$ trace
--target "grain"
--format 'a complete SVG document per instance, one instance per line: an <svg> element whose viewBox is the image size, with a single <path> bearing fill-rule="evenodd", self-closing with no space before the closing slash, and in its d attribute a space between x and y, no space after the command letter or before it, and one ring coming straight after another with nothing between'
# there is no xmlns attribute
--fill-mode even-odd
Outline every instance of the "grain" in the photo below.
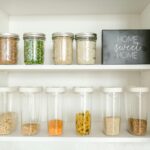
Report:
<svg viewBox="0 0 150 150"><path fill-rule="evenodd" d="M90 133L91 127L91 115L89 111L84 112L78 113L76 115L76 131L78 134L83 136L84 135L88 135Z"/></svg>
<svg viewBox="0 0 150 150"><path fill-rule="evenodd" d="M6 135L12 133L16 128L17 116L15 112L8 112L0 114L0 135Z"/></svg>
<svg viewBox="0 0 150 150"><path fill-rule="evenodd" d="M120 119L121 121L120 117L105 117L104 120L104 133L107 135L114 136L119 134L120 132Z"/></svg>
<svg viewBox="0 0 150 150"><path fill-rule="evenodd" d="M63 130L63 121L61 120L50 120L48 123L48 131L50 135L57 136L61 135Z"/></svg>
<svg viewBox="0 0 150 150"><path fill-rule="evenodd" d="M23 136L24 135L29 136L37 134L39 130L40 125L37 123L25 123L27 124L23 124L21 128Z"/></svg>
<svg viewBox="0 0 150 150"><path fill-rule="evenodd" d="M141 136L146 134L147 128L147 120L133 118L129 118L128 121L129 132L134 135Z"/></svg>

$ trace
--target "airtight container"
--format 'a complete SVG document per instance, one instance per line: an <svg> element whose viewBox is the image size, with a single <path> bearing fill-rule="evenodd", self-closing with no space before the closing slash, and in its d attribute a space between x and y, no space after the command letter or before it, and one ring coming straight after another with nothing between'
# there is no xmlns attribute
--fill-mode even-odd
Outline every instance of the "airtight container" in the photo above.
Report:
<svg viewBox="0 0 150 150"><path fill-rule="evenodd" d="M61 87L52 87L54 88L49 87L47 88L46 89L47 96L48 112L48 131L49 135L55 136L59 136L63 134L63 106L62 108L63 104L63 99L65 91L65 88Z"/></svg>
<svg viewBox="0 0 150 150"><path fill-rule="evenodd" d="M77 64L86 65L92 65L96 63L96 45L97 35L94 33L79 33L75 35L76 43L76 56Z"/></svg>
<svg viewBox="0 0 150 150"><path fill-rule="evenodd" d="M138 136L142 136L146 134L147 132L147 126L148 120L147 118L148 114L148 110L147 110L149 105L148 101L149 97L149 88L147 87L132 87L128 89L128 93L126 97L127 107L127 117L128 131L133 135Z"/></svg>
<svg viewBox="0 0 150 150"><path fill-rule="evenodd" d="M120 104L123 99L122 95L123 89L119 87L107 87L109 88L105 88L103 89L104 97L104 110L103 123L104 121L103 126L103 130L104 134L108 135L109 136L114 136L119 135L120 131L121 121Z"/></svg>
<svg viewBox="0 0 150 150"><path fill-rule="evenodd" d="M77 95L77 100L76 100L78 104L78 111L76 113L75 118L76 128L76 132L77 134L82 136L89 135L91 130L91 108L92 96L93 88L81 87L78 87L74 88L74 90Z"/></svg>
<svg viewBox="0 0 150 150"><path fill-rule="evenodd" d="M45 34L41 33L26 33L23 35L24 41L24 63L28 65L41 64L45 63L44 62L44 48Z"/></svg>
<svg viewBox="0 0 150 150"><path fill-rule="evenodd" d="M41 100L41 88L39 87L21 87L19 90L21 94L21 134L25 136L32 136L38 133L39 133L40 127L40 116Z"/></svg>
<svg viewBox="0 0 150 150"><path fill-rule="evenodd" d="M17 34L11 33L3 33L5 34L0 34L0 64L5 65L17 64L17 61L18 57L17 59L18 50L18 46L19 36Z"/></svg>
<svg viewBox="0 0 150 150"><path fill-rule="evenodd" d="M52 34L53 44L53 58L54 64L59 65L69 65L73 63L73 44L74 34L72 33L54 33Z"/></svg>
<svg viewBox="0 0 150 150"><path fill-rule="evenodd" d="M17 88L13 87L0 87L0 135L7 135L12 133L16 130L18 114L17 113L17 109L16 105L17 99Z"/></svg>

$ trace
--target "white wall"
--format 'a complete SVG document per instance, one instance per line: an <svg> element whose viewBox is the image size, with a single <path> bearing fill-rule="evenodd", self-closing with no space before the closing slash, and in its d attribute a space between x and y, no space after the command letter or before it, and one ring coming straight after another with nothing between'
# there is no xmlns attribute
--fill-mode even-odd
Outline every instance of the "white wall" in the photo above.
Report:
<svg viewBox="0 0 150 150"><path fill-rule="evenodd" d="M142 28L145 28L150 29L150 4L148 5L147 6L144 10L141 15L141 18Z"/></svg>
<svg viewBox="0 0 150 150"><path fill-rule="evenodd" d="M1 10L0 11L0 32L8 32L9 28L9 16Z"/></svg>

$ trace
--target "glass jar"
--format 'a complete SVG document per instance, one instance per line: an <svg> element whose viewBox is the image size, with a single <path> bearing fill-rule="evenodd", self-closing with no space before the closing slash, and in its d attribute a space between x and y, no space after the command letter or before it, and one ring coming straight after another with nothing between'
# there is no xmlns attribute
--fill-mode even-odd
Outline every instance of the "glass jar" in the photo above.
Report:
<svg viewBox="0 0 150 150"><path fill-rule="evenodd" d="M47 88L46 91L48 95L48 131L49 135L56 136L62 135L63 131L63 115L62 117L63 113L62 109L63 99L63 93L65 92L65 88Z"/></svg>
<svg viewBox="0 0 150 150"><path fill-rule="evenodd" d="M147 114L148 116L147 106L149 105L147 100L150 98L148 96L149 88L145 87L131 87L133 88L129 88L129 91L127 99L126 98L127 104L127 111L128 129L129 133L133 134L131 135L141 136L145 135L147 131Z"/></svg>
<svg viewBox="0 0 150 150"><path fill-rule="evenodd" d="M92 65L96 63L96 45L97 35L94 33L79 33L75 35L76 43L76 48L77 64L86 65Z"/></svg>
<svg viewBox="0 0 150 150"><path fill-rule="evenodd" d="M16 34L10 33L6 33L4 34L0 34L0 64L6 65L13 64L17 64L17 58L18 48L18 44L19 36Z"/></svg>
<svg viewBox="0 0 150 150"><path fill-rule="evenodd" d="M0 135L6 135L10 134L15 131L17 124L17 118L18 114L17 116L16 103L16 96L17 88L11 87L0 87Z"/></svg>
<svg viewBox="0 0 150 150"><path fill-rule="evenodd" d="M91 88L85 88L79 87L74 89L77 94L78 92L78 99L77 97L79 104L79 108L75 118L76 118L76 133L83 136L85 135L89 135L91 130L91 105L92 95L93 89Z"/></svg>
<svg viewBox="0 0 150 150"><path fill-rule="evenodd" d="M121 118L120 107L120 101L122 98L122 94L121 94L123 90L123 89L118 87L116 88L105 88L103 89L104 95L104 116L103 120L104 122L104 126L103 131L104 129L104 134L111 136L119 135L120 131Z"/></svg>
<svg viewBox="0 0 150 150"><path fill-rule="evenodd" d="M72 33L54 33L52 34L53 44L53 59L55 64L62 65L68 65L73 63L73 44L74 34Z"/></svg>
<svg viewBox="0 0 150 150"><path fill-rule="evenodd" d="M33 64L43 64L44 62L44 48L45 34L41 33L26 33L23 35L24 41L24 63L28 65L28 64L32 65Z"/></svg>
<svg viewBox="0 0 150 150"><path fill-rule="evenodd" d="M22 135L29 136L30 136L34 135L38 133L40 129L40 112L41 102L40 104L41 98L41 88L37 87L23 87L18 90L23 94L21 94L22 98L21 117L21 131Z"/></svg>

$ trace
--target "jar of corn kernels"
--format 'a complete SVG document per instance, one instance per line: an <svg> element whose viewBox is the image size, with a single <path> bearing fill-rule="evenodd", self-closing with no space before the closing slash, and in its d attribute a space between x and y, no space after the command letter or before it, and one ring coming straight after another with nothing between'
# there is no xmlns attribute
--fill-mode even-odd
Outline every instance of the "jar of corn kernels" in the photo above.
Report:
<svg viewBox="0 0 150 150"><path fill-rule="evenodd" d="M17 34L11 33L3 33L5 34L0 34L0 64L6 65L7 64L16 64L17 62L17 58L18 44L19 36Z"/></svg>

